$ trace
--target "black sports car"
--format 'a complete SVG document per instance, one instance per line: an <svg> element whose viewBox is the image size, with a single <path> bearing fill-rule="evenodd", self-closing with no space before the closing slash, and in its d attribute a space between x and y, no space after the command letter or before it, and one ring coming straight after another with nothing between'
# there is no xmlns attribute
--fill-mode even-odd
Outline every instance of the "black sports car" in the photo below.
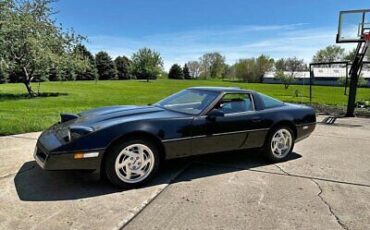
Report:
<svg viewBox="0 0 370 230"><path fill-rule="evenodd" d="M94 170L99 170L115 185L126 188L138 186L150 180L156 172L162 160L209 153L254 148L259 148L268 159L275 162L284 160L292 151L295 143L309 136L314 130L316 123L315 111L309 106L284 103L261 93L237 88L207 87L194 87L176 93L151 106L119 106L105 107L83 112L77 115L69 114L61 114L61 121L44 131L38 139L34 155L38 164L45 170L67 170L71 169Z"/></svg>

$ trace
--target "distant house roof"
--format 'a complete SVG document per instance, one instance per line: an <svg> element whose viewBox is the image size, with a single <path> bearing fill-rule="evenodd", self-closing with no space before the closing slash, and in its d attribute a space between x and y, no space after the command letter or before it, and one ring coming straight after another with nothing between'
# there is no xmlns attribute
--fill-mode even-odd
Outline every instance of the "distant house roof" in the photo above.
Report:
<svg viewBox="0 0 370 230"><path fill-rule="evenodd" d="M314 68L313 71L314 77L318 78L336 78L345 77L346 75L346 68ZM310 78L310 74L308 70L303 72L297 72L294 74L295 78L299 79L303 79ZM370 70L362 70L362 76L367 79L370 79ZM264 76L264 78L274 78L275 72L266 72ZM292 73L286 71L285 74L290 74Z"/></svg>
<svg viewBox="0 0 370 230"><path fill-rule="evenodd" d="M310 74L309 71L305 71L303 72L296 72L294 75L294 77L299 79L300 78L310 78ZM264 78L275 78L275 72L267 72L264 74ZM284 74L290 75L291 73L292 72L285 71Z"/></svg>

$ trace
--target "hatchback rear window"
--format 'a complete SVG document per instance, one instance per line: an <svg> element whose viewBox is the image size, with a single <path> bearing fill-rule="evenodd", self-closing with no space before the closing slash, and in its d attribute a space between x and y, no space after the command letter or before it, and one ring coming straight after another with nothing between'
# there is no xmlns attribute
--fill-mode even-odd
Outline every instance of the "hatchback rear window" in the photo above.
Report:
<svg viewBox="0 0 370 230"><path fill-rule="evenodd" d="M259 93L260 96L264 104L264 108L272 108L282 106L285 104L283 102L269 96L265 95L261 93Z"/></svg>

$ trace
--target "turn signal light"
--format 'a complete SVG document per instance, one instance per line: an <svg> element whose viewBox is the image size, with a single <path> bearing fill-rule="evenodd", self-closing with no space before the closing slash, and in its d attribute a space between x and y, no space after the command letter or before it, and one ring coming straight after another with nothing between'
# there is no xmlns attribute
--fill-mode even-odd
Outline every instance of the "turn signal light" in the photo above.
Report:
<svg viewBox="0 0 370 230"><path fill-rule="evenodd" d="M99 156L99 152L93 152L87 153L79 152L74 154L74 159L79 159L88 158L97 157Z"/></svg>
<svg viewBox="0 0 370 230"><path fill-rule="evenodd" d="M75 153L74 155L74 159L83 159L84 157L84 153Z"/></svg>

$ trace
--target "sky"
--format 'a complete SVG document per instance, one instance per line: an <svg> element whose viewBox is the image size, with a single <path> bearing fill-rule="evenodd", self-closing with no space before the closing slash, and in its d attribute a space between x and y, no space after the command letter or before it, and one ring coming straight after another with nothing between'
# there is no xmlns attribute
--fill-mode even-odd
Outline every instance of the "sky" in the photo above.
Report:
<svg viewBox="0 0 370 230"><path fill-rule="evenodd" d="M174 62L182 65L188 61L197 60L203 54L207 52L219 52L225 57L228 64L232 64L242 58L255 57L262 54L275 58L297 57L309 62L318 49L334 44L338 25L338 11L344 10L370 8L370 1L366 0L263 0L256 1L246 0L189 0L183 1L167 0L60 0L54 4L54 9L58 11L55 17L58 23L62 24L65 29L73 28L76 32L87 37L86 47L94 54L102 50L107 52L113 57L125 55L129 57L140 48L149 47L161 53L166 71ZM350 50L355 44L347 44L342 47Z"/></svg>

